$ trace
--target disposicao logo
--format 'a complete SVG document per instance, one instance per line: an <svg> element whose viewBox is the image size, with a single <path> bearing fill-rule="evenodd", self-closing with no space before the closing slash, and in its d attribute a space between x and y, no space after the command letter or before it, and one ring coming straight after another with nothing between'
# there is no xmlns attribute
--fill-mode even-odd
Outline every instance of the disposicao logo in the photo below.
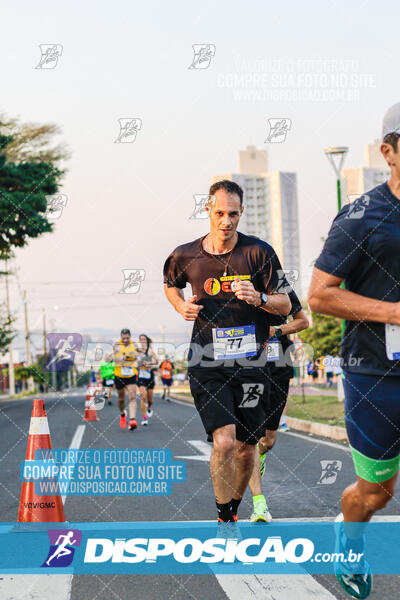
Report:
<svg viewBox="0 0 400 600"><path fill-rule="evenodd" d="M236 539L212 538L203 541L195 538L183 538L178 541L168 538L120 538L113 540L105 538L89 538L86 545L84 563L105 563L109 561L113 563L156 563L159 558L164 557L173 558L176 562L187 564L199 562L204 563L233 563L237 561L244 563L263 563L270 559L277 563L300 563L307 562L314 554L314 543L308 538L295 538L284 544L280 536L271 536L263 543L261 539L251 538L240 541ZM251 554L246 553L253 546Z"/></svg>
<svg viewBox="0 0 400 600"><path fill-rule="evenodd" d="M41 566L44 567L66 567L71 564L74 556L75 548L81 545L82 533L80 530L72 529L56 529L54 530L48 530L50 546L47 558Z"/></svg>

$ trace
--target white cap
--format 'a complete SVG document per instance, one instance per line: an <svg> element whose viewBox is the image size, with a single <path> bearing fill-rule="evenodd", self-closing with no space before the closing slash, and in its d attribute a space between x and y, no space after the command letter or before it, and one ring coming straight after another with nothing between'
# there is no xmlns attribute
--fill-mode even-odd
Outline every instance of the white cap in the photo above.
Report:
<svg viewBox="0 0 400 600"><path fill-rule="evenodd" d="M400 134L400 102L388 108L383 120L382 131L382 140L388 134L392 133L396 133Z"/></svg>

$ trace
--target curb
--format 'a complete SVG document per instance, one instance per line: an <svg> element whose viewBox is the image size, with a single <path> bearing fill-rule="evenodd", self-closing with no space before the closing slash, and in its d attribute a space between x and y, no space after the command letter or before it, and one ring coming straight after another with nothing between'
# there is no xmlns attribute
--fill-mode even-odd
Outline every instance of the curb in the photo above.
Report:
<svg viewBox="0 0 400 600"><path fill-rule="evenodd" d="M347 434L345 428L340 426L334 426L327 424L309 421L287 416L286 420L289 427L294 430L334 440L344 442L342 441L348 442ZM178 393L174 393L171 398L186 402L189 404L193 404L193 399L190 399Z"/></svg>
<svg viewBox="0 0 400 600"><path fill-rule="evenodd" d="M287 416L286 421L289 427L292 429L319 436L321 437L328 438L338 441L348 441L346 430L344 427L309 421Z"/></svg>
<svg viewBox="0 0 400 600"><path fill-rule="evenodd" d="M193 397L189 398L188 399L187 395L183 395L178 393L174 393L170 395L171 399L174 399L182 401L193 405L194 403Z"/></svg>

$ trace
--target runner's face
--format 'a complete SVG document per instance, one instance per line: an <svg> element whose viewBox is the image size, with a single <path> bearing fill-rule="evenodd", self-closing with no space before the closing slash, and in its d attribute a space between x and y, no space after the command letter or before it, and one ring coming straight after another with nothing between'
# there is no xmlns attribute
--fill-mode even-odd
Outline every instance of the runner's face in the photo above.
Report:
<svg viewBox="0 0 400 600"><path fill-rule="evenodd" d="M130 334L122 334L121 336L121 340L124 345L128 345L130 341L131 337Z"/></svg>
<svg viewBox="0 0 400 600"><path fill-rule="evenodd" d="M210 227L210 233L220 241L225 242L229 241L235 234L243 209L240 205L240 199L238 195L229 193L224 190L218 190L215 194L215 204L209 209Z"/></svg>
<svg viewBox="0 0 400 600"><path fill-rule="evenodd" d="M391 145L387 143L383 143L381 146L381 150L385 160L388 164L389 168L391 169L392 175L395 174L400 180L400 138L397 145L397 153Z"/></svg>
<svg viewBox="0 0 400 600"><path fill-rule="evenodd" d="M140 336L139 339L140 344L143 349L146 347L147 341L145 337L144 336Z"/></svg>

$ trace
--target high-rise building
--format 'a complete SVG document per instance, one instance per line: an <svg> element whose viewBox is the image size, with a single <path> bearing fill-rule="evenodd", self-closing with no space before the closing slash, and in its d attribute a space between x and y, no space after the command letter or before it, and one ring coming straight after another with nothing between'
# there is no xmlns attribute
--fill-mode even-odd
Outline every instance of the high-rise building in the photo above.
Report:
<svg viewBox="0 0 400 600"><path fill-rule="evenodd" d="M374 140L374 142L364 147L364 166L346 169L342 169L341 173L342 181L342 204L353 201L360 196L369 190L387 181L390 175L390 170L380 151L381 140Z"/></svg>
<svg viewBox="0 0 400 600"><path fill-rule="evenodd" d="M252 175L258 175L266 173L268 165L267 150L259 150L254 146L247 146L246 150L239 150L239 173L243 174Z"/></svg>
<svg viewBox="0 0 400 600"><path fill-rule="evenodd" d="M342 169L341 176L343 180L342 185L342 203L344 204L355 200L359 196L386 181L390 175L390 171L387 169L383 169L363 167L355 167L357 168Z"/></svg>
<svg viewBox="0 0 400 600"><path fill-rule="evenodd" d="M387 164L380 150L381 140L377 139L370 144L364 146L364 163L365 167L370 168L374 168L382 170L387 170Z"/></svg>
<svg viewBox="0 0 400 600"><path fill-rule="evenodd" d="M301 296L299 235L297 197L297 177L296 173L277 171L267 172L267 150L258 150L253 146L248 146L246 150L239 152L239 173L231 173L212 176L212 183L225 179L233 181L242 187L244 194L244 205L245 209L240 222L239 230L246 234L257 236L271 244L275 250L285 271L291 271L290 278L297 294Z"/></svg>

